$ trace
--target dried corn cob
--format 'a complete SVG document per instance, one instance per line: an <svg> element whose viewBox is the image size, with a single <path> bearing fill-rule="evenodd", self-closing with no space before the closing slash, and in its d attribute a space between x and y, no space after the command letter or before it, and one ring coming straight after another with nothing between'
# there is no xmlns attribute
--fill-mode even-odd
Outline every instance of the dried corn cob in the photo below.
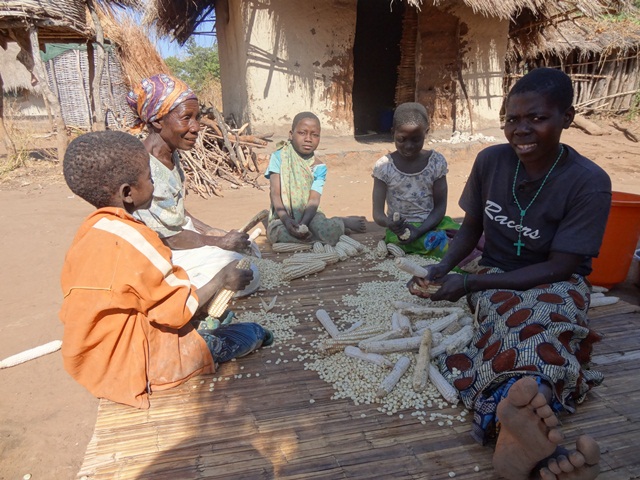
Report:
<svg viewBox="0 0 640 480"><path fill-rule="evenodd" d="M312 245L304 243L288 243L285 242L281 243L276 243L272 244L272 248L274 252L283 253L288 252L303 251L312 249Z"/></svg>
<svg viewBox="0 0 640 480"><path fill-rule="evenodd" d="M450 314L440 318L429 320L420 320L415 322L415 326L416 330L421 331L425 328L429 328L432 333L439 332L445 329L450 325L458 320L464 316L464 312L460 309L460 312L454 312Z"/></svg>
<svg viewBox="0 0 640 480"><path fill-rule="evenodd" d="M336 253L297 253L292 256L283 260L283 264L289 264L310 262L319 260L324 262L328 264L332 264L339 261L339 255Z"/></svg>
<svg viewBox="0 0 640 480"><path fill-rule="evenodd" d="M465 326L454 334L444 338L440 344L431 349L431 356L434 358L443 353L451 354L467 346L471 341L473 337L473 327L469 326Z"/></svg>
<svg viewBox="0 0 640 480"><path fill-rule="evenodd" d="M316 261L301 263L303 264L291 264L284 267L283 272L283 280L291 280L316 273L322 271L326 267L326 263L317 259Z"/></svg>
<svg viewBox="0 0 640 480"><path fill-rule="evenodd" d="M382 398L391 392L404 373L406 372L410 365L410 360L408 357L402 356L396 363L392 371L381 383L376 394L376 398Z"/></svg>
<svg viewBox="0 0 640 480"><path fill-rule="evenodd" d="M335 339L343 340L347 340L357 342L370 338L374 335L380 334L384 328L383 326L370 326L366 327L361 327L354 330L348 333L344 332L339 334L339 336Z"/></svg>
<svg viewBox="0 0 640 480"><path fill-rule="evenodd" d="M252 241L256 239L262 232L263 231L259 228L256 228L249 236L249 241Z"/></svg>
<svg viewBox="0 0 640 480"><path fill-rule="evenodd" d="M387 368L393 366L393 363L387 359L383 355L362 352L358 347L352 346L345 346L344 351L345 355L350 357L355 358Z"/></svg>
<svg viewBox="0 0 640 480"><path fill-rule="evenodd" d="M453 404L458 402L458 393L457 389L447 382L438 369L433 364L429 363L429 373L430 381L439 392L446 401Z"/></svg>
<svg viewBox="0 0 640 480"><path fill-rule="evenodd" d="M359 347L364 350L362 345L368 342L376 342L389 340L401 338L404 338L400 331L392 330L388 330L370 337L363 340L359 343Z"/></svg>
<svg viewBox="0 0 640 480"><path fill-rule="evenodd" d="M326 330L333 339L336 339L341 333L326 311L322 309L316 310L316 317Z"/></svg>
<svg viewBox="0 0 640 480"><path fill-rule="evenodd" d="M428 274L428 270L420 266L409 258L396 257L394 262L398 268L416 277L422 278L426 278Z"/></svg>
<svg viewBox="0 0 640 480"><path fill-rule="evenodd" d="M380 240L377 245L375 249L375 255L379 258L384 258L389 254L386 243L384 240Z"/></svg>
<svg viewBox="0 0 640 480"><path fill-rule="evenodd" d="M368 353L386 353L410 351L417 351L420 345L421 337L410 337L406 338L392 339L392 340L360 342L358 345L362 350Z"/></svg>
<svg viewBox="0 0 640 480"><path fill-rule="evenodd" d="M337 248L339 247L343 249L348 256L354 256L359 254L360 252L354 247L350 244L343 241L339 241L336 245L336 249Z"/></svg>
<svg viewBox="0 0 640 480"><path fill-rule="evenodd" d="M399 240L406 240L410 238L411 233L409 229L407 228L406 227L402 234L398 235ZM399 212L394 212L393 217L393 221L396 222L400 220L400 216Z"/></svg>
<svg viewBox="0 0 640 480"><path fill-rule="evenodd" d="M390 243L389 242L386 246L389 253L393 255L395 257L401 257L405 256L405 252L397 245Z"/></svg>
<svg viewBox="0 0 640 480"><path fill-rule="evenodd" d="M214 318L219 318L225 311L231 299L236 292L234 291L223 288L219 290L211 301L208 307L208 315ZM251 263L249 258L243 257L236 266L237 269L249 269Z"/></svg>
<svg viewBox="0 0 640 480"><path fill-rule="evenodd" d="M407 336L411 335L412 331L411 327L411 323L408 317L407 317L398 311L395 311L392 315L391 324L392 322L392 329L400 332L402 336Z"/></svg>
<svg viewBox="0 0 640 480"><path fill-rule="evenodd" d="M321 242L317 241L313 243L312 249L314 253L326 253L325 247L324 246Z"/></svg>
<svg viewBox="0 0 640 480"><path fill-rule="evenodd" d="M337 245L331 248L339 255L339 259L342 261L346 260L349 256L347 252L342 245L339 244L339 241Z"/></svg>
<svg viewBox="0 0 640 480"><path fill-rule="evenodd" d="M590 304L590 308L603 306L610 305L617 303L619 301L619 297L613 296L602 296L604 297L600 297L592 298Z"/></svg>
<svg viewBox="0 0 640 480"><path fill-rule="evenodd" d="M296 229L298 233L305 234L309 232L308 226L305 224L299 224Z"/></svg>
<svg viewBox="0 0 640 480"><path fill-rule="evenodd" d="M351 237L350 237L346 235L342 235L339 237L339 241L342 241L354 247L358 252L362 252L365 248L364 245L359 242Z"/></svg>
<svg viewBox="0 0 640 480"><path fill-rule="evenodd" d="M321 341L316 345L316 349L320 354L325 355L329 355L344 351L345 346L350 345L346 342L343 342L332 339L326 339Z"/></svg>
<svg viewBox="0 0 640 480"><path fill-rule="evenodd" d="M42 345L41 345L7 357L0 361L0 369L11 367L39 357L56 351L62 347L62 340L55 340Z"/></svg>
<svg viewBox="0 0 640 480"><path fill-rule="evenodd" d="M432 340L432 335L430 330L426 329L422 336L413 377L413 389L417 392L422 392L426 387L429 376L429 367L431 359L430 353Z"/></svg>

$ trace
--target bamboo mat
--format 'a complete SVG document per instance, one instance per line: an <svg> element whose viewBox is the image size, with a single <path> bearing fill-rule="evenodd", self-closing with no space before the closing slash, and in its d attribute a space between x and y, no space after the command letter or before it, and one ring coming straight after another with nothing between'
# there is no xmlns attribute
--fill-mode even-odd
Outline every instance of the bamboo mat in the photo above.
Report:
<svg viewBox="0 0 640 480"><path fill-rule="evenodd" d="M427 420L425 426L409 411L391 416L378 412L375 405L355 405L349 400L330 400L334 389L296 360L297 353L277 343L239 360L222 365L216 374L198 377L177 388L152 394L150 410L141 411L104 400L100 402L94 434L88 446L78 478L93 479L341 479L449 479L452 471L457 479L495 479L491 466L492 447L478 446L469 435L469 422L445 426ZM576 414L562 417L564 430L570 446L578 434L589 433L600 442L602 453L602 472L598 479L623 480L640 477L640 458L637 453L640 442L640 376L636 371L640 354L640 316L638 308L620 301L615 305L591 309L592 326L606 336L594 349L594 366L605 374L605 383L591 392ZM349 260L329 267L314 279L293 281L287 291L261 293L266 300L279 293L277 305L290 305L293 312L305 319L318 308L337 309L343 294L352 293L359 282L380 280L379 273L363 269L361 261ZM318 322L309 319L301 321L295 332L302 336L315 339ZM242 301L247 310L259 311L259 299L255 297ZM461 407L450 407L438 413L460 414ZM211 392L212 377L229 378L215 382Z"/></svg>

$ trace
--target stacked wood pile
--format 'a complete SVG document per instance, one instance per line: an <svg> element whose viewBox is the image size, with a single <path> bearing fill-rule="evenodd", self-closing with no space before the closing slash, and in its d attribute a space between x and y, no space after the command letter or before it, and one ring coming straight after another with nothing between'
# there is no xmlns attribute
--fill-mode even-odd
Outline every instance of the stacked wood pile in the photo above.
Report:
<svg viewBox="0 0 640 480"><path fill-rule="evenodd" d="M187 190L195 193L205 198L209 198L213 195L222 196L221 182L226 182L233 188L248 185L261 189L256 180L260 174L258 165L257 156L253 149L266 146L271 134L259 136L243 134L249 124L245 124L238 128L233 128L227 124L219 111L213 106L206 107L201 106L201 130L195 146L191 151L181 151L181 159L187 180L186 184Z"/></svg>

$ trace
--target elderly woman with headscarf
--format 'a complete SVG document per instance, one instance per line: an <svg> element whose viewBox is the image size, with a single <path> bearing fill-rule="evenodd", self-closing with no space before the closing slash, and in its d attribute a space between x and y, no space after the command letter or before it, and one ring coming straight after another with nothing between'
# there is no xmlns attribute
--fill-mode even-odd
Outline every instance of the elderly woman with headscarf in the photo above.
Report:
<svg viewBox="0 0 640 480"><path fill-rule="evenodd" d="M200 110L196 94L181 80L165 74L158 74L142 80L129 94L127 100L136 117L133 133L140 132L146 127L148 134L143 143L150 155L151 172L154 185L153 201L148 210L138 210L134 216L156 231L165 244L173 251L173 262L186 270L192 283L198 288L206 283L228 265L243 256L239 253L250 247L248 235L237 231L225 232L211 227L190 215L184 207L185 189L185 175L180 163L178 150L191 150L195 145L200 128ZM259 287L258 269L252 265L253 278L241 295L252 293Z"/></svg>

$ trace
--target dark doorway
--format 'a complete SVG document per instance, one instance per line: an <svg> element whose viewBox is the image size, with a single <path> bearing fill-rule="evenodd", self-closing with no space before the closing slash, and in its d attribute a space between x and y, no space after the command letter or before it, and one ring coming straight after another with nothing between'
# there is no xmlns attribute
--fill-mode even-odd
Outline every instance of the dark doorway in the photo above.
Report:
<svg viewBox="0 0 640 480"><path fill-rule="evenodd" d="M402 31L402 21L405 2L391 2L387 0L358 0L355 40L354 45L354 74L353 97L354 129L356 136L373 132L381 133L390 131L392 114L395 104L395 92L398 75L398 66L400 62L400 43Z"/></svg>

